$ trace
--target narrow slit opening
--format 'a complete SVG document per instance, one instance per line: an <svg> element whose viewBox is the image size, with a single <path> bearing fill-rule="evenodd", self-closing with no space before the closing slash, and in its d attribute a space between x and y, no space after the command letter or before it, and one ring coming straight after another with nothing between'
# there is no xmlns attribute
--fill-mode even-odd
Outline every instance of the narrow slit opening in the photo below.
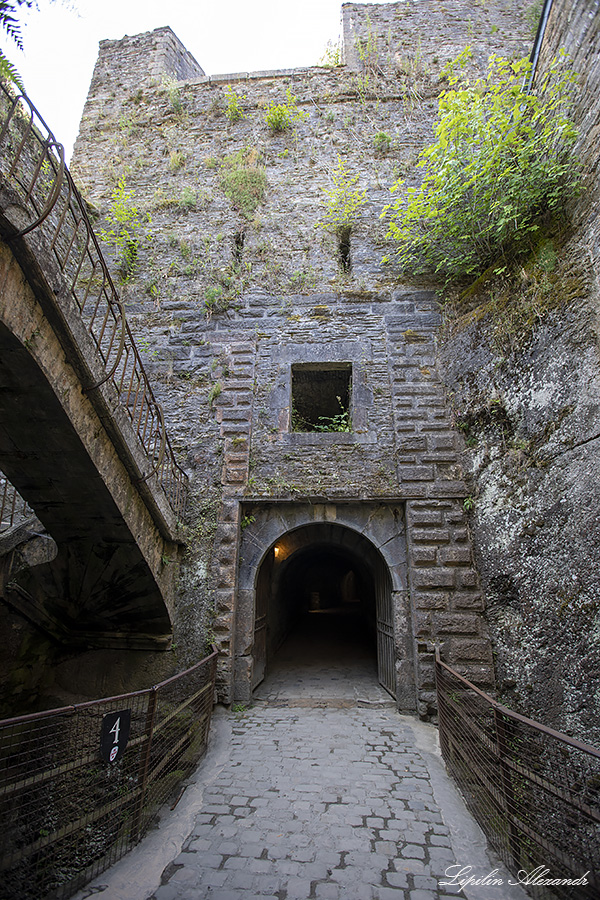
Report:
<svg viewBox="0 0 600 900"><path fill-rule="evenodd" d="M239 231L234 234L232 253L233 253L233 259L235 264L241 264L244 245L245 237L244 231Z"/></svg>
<svg viewBox="0 0 600 900"><path fill-rule="evenodd" d="M339 251L339 259L341 270L344 272L348 272L352 269L350 238L350 228L342 228L339 233L339 243L338 247Z"/></svg>

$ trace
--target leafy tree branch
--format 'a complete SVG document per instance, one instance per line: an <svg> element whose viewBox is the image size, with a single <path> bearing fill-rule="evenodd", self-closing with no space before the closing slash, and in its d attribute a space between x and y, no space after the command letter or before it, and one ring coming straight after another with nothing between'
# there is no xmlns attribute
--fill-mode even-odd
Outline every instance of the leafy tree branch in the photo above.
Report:
<svg viewBox="0 0 600 900"><path fill-rule="evenodd" d="M19 49L23 51L21 24L16 15L20 7L30 8L35 5L34 0L0 0L0 26ZM14 82L20 90L24 91L24 86L17 70L1 49L0 51L0 78Z"/></svg>
<svg viewBox="0 0 600 900"><path fill-rule="evenodd" d="M388 221L388 237L397 242L397 257L404 270L413 273L435 272L449 280L478 275L487 268L530 247L545 222L561 220L567 201L576 194L579 184L578 168L572 152L577 132L568 114L577 76L556 59L534 93L524 93L523 84L530 67L527 59L516 62L494 56L490 58L487 77L473 83L461 82L460 70L469 53L469 47L448 69L450 88L440 96L435 142L422 150L418 167L424 170L420 187L406 187L403 180L396 181L390 190L398 196L381 213Z"/></svg>

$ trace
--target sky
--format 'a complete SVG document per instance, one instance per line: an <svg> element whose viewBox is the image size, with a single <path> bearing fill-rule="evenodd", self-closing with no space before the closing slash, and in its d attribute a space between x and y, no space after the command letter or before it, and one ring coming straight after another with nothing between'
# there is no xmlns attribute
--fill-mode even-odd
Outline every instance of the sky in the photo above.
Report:
<svg viewBox="0 0 600 900"><path fill-rule="evenodd" d="M328 40L336 42L340 34L341 0L167 0L37 0L37 8L20 12L23 29L24 53L2 33L0 46L20 73L30 98L55 136L65 147L69 160L98 52L99 40L118 39L169 25L208 75L313 65L322 57Z"/></svg>

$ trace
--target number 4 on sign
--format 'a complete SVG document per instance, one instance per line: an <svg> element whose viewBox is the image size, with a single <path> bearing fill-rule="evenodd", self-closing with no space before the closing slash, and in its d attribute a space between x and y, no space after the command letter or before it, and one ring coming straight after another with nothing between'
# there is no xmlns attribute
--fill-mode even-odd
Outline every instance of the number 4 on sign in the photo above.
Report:
<svg viewBox="0 0 600 900"><path fill-rule="evenodd" d="M119 715L114 725L110 730L109 733L114 734L114 744L118 744L119 737L120 723L121 719Z"/></svg>

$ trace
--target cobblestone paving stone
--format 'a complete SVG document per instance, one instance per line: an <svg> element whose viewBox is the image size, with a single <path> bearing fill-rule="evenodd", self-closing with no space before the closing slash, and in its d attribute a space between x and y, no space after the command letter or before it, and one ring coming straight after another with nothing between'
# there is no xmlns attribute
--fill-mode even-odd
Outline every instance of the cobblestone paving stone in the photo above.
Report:
<svg viewBox="0 0 600 900"><path fill-rule="evenodd" d="M391 710L349 708L285 708L259 705L240 715L231 714L234 729L226 763L204 792L194 827L181 852L163 872L162 883L149 900L244 900L255 897L288 900L424 900L464 895L457 889L438 886L447 867L455 863L447 827L434 797L426 764L414 744L414 736L405 721Z"/></svg>

